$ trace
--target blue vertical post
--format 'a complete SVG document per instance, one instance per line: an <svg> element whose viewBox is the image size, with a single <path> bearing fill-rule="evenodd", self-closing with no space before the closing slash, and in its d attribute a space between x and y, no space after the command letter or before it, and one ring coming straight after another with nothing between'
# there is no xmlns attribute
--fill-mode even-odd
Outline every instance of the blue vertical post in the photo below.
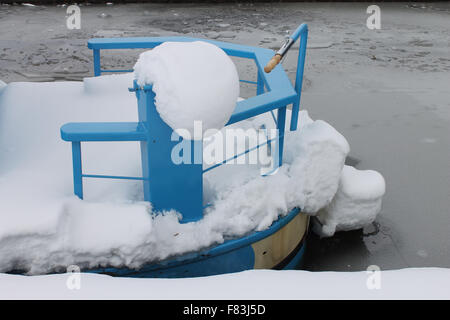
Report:
<svg viewBox="0 0 450 320"><path fill-rule="evenodd" d="M79 141L75 141L73 142L72 143L72 150L73 168L74 190L74 194L78 196L81 199L83 199L83 195L82 174L82 170L81 149L81 144Z"/></svg>
<svg viewBox="0 0 450 320"><path fill-rule="evenodd" d="M93 54L94 72L94 76L96 77L101 75L101 71L100 56L100 50L98 49L93 49Z"/></svg>
<svg viewBox="0 0 450 320"><path fill-rule="evenodd" d="M298 99L293 104L291 117L290 130L294 132L297 128L299 110L302 90L302 85L306 52L308 32L307 25L303 23L296 31L292 37L296 37L301 36L299 52L297 67L295 87L296 93L297 91Z"/></svg>
<svg viewBox="0 0 450 320"><path fill-rule="evenodd" d="M283 156L284 140L286 113L286 105L285 107L279 108L277 114L277 121L278 141L278 165L281 166L283 162Z"/></svg>
<svg viewBox="0 0 450 320"><path fill-rule="evenodd" d="M265 92L265 85L263 80L263 76L261 74L261 70L258 69L257 76L257 90L256 94L259 95Z"/></svg>
<svg viewBox="0 0 450 320"><path fill-rule="evenodd" d="M182 223L197 221L203 217L203 188L202 177L203 171L202 160L202 141L184 140L175 133L161 118L155 107L154 101L155 95L150 85L139 89L135 83L136 94L138 101L138 109L139 121L144 123L148 131L148 140L141 142L141 153L144 182L144 197L146 201L151 201L154 211L167 211L173 209L182 214ZM183 147L176 160L171 157L175 146L181 147L180 142ZM187 160L180 163L180 158Z"/></svg>

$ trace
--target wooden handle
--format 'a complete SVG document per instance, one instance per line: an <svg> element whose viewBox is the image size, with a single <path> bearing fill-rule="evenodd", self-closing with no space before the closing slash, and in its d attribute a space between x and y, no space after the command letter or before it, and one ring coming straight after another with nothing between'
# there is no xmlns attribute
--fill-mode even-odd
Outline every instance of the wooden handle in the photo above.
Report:
<svg viewBox="0 0 450 320"><path fill-rule="evenodd" d="M270 73L280 62L282 57L280 54L276 54L267 64L264 68L264 70L266 73Z"/></svg>

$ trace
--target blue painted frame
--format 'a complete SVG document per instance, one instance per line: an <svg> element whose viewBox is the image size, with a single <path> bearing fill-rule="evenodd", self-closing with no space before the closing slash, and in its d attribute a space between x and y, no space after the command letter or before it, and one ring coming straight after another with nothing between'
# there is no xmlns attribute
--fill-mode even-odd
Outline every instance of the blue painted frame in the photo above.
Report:
<svg viewBox="0 0 450 320"><path fill-rule="evenodd" d="M101 69L101 50L122 49L150 49L164 42L169 41L189 42L196 41L205 41L216 45L223 49L228 55L244 58L253 59L256 63L258 69L257 82L246 80L239 80L246 83L252 83L257 85L257 96L240 102L237 105L236 110L228 124L232 123L245 119L244 115L251 105L259 105L263 110L264 106L264 99L276 101L282 100L281 96L275 94L264 96L264 87L269 91L282 92L283 86L290 89L295 89L284 92L284 96L286 105L293 103L292 114L290 128L291 132L297 129L298 114L300 105L301 96L308 35L308 28L307 24L303 23L291 34L290 38L295 42L300 38L300 42L295 84L295 88L293 88L281 65L278 65L272 72L268 74L263 71L264 67L276 52L269 49L261 48L206 39L201 39L185 37L140 37L118 38L96 38L88 40L88 48L93 50L94 72L94 76L99 76L105 72L131 72L134 70L105 70ZM261 95L265 97L253 101L252 99ZM243 102L251 100L248 104ZM269 111L269 109L261 113Z"/></svg>
<svg viewBox="0 0 450 320"><path fill-rule="evenodd" d="M139 122L117 123L69 123L61 126L61 136L63 140L72 142L74 191L79 198L83 198L82 178L103 178L143 180L145 200L151 201L157 211L176 209L184 214L181 222L197 221L202 218L202 174L212 169L202 170L201 166L195 165L174 166L168 157L171 143L169 138L172 131L159 117L154 106L154 96L151 86L138 87L136 82L131 90L135 91L138 99ZM246 100L239 101L227 125L265 113L277 109L276 125L280 135L276 138L278 154L278 165L282 166L286 112L287 105L292 104L293 106L290 130L296 130L301 94L308 31L306 24L301 24L290 37L295 41L301 36L296 78L295 89L280 64L270 73L264 73L263 68L274 54L273 50L210 40L181 37L133 38L106 38L89 40L88 47L93 50L94 60L94 73L96 77L107 71L100 68L100 49L152 48L164 42L171 41L187 42L196 41L206 41L221 47L229 56L235 56L254 60L258 70L256 86L257 95ZM106 176L91 174L82 174L81 143L86 141L139 141L141 146L143 177ZM109 72L126 72L131 70L109 70ZM165 183L168 174L173 184ZM169 197L170 191L174 191L177 197ZM150 183L150 170L152 173L152 183ZM185 183L191 179L194 183ZM255 83L245 79L244 82ZM155 142L159 144L155 150Z"/></svg>

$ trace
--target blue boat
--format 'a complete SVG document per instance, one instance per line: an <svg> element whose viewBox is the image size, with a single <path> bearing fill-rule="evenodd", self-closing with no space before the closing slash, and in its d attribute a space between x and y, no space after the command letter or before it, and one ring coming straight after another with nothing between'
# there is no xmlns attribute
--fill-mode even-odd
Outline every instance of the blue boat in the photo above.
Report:
<svg viewBox="0 0 450 320"><path fill-rule="evenodd" d="M67 123L61 127L61 137L72 144L74 194L83 200L83 179L90 178L123 179L141 180L144 186L144 200L151 202L154 210L159 211L174 209L183 214L180 223L188 223L198 221L203 218L203 175L229 160L205 169L202 162L193 161L189 164L174 164L171 160L171 149L180 141L171 141L172 130L160 117L156 109L154 99L155 95L151 85L139 86L135 81L130 90L136 94L139 118L137 122L111 122ZM207 41L223 49L227 55L254 60L258 70L257 81L239 80L256 86L256 96L238 102L232 115L227 124L228 125L268 112L272 113L279 135L265 143L276 143L277 166L281 166L283 162L284 135L286 124L286 108L292 104L292 113L289 131L297 130L308 31L306 23L298 27L277 52L268 49L209 40L184 37L104 38L89 40L88 47L93 50L94 75L99 77L102 73L113 72L129 72L133 70L102 70L101 65L101 50L154 48L160 44L169 41L189 42L194 41ZM295 269L300 267L305 249L305 239L308 232L309 217L301 212L301 208L294 208L276 221L266 230L255 232L236 239L230 239L221 244L201 251L189 253L163 261L153 262L143 266L137 270L126 268L96 268L82 271L130 277L193 277L213 275L253 269ZM110 176L90 174L83 174L82 165L81 143L93 141L140 141L143 177ZM300 42L295 85L293 86L279 62L299 38ZM196 157L195 152L202 152L202 140L187 140L195 151L191 156ZM249 148L243 154L250 152Z"/></svg>

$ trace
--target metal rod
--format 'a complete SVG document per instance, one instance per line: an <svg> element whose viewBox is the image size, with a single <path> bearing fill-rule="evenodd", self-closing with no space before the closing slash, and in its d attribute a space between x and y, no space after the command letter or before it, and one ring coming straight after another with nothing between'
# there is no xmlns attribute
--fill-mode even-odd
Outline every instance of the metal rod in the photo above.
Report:
<svg viewBox="0 0 450 320"><path fill-rule="evenodd" d="M72 142L72 150L73 170L74 190L74 194L78 196L81 199L83 199L83 194L82 173L82 168L81 147L81 143L77 141L73 141L75 142Z"/></svg>
<svg viewBox="0 0 450 320"><path fill-rule="evenodd" d="M102 70L104 69L100 70L103 73L114 73L118 72L116 73L125 72L133 72L134 70L135 69L123 70Z"/></svg>
<svg viewBox="0 0 450 320"><path fill-rule="evenodd" d="M302 90L302 86L304 69L306 54L307 43L308 33L307 24L303 24L296 30L299 30L303 25L303 28L299 32L299 36L301 34L301 39L298 58L297 67L295 87L295 90L298 96L298 98L293 104L292 110L290 127L290 131L295 131L297 128L299 110Z"/></svg>
<svg viewBox="0 0 450 320"><path fill-rule="evenodd" d="M277 52L276 54L281 55L281 57L285 57L284 56L293 44L294 44L295 40L292 38L288 38L284 44L282 46Z"/></svg>
<svg viewBox="0 0 450 320"><path fill-rule="evenodd" d="M240 82L252 84L258 84L258 82L247 80L239 80Z"/></svg>
<svg viewBox="0 0 450 320"><path fill-rule="evenodd" d="M277 128L279 133L283 133L284 134L279 134L278 139L278 167L282 166L283 160L284 139L285 126L286 114L286 107L282 107L284 108L279 108L277 112Z"/></svg>
<svg viewBox="0 0 450 320"><path fill-rule="evenodd" d="M257 90L256 94L259 95L265 92L264 78L261 74L261 72L259 69L257 72Z"/></svg>
<svg viewBox="0 0 450 320"><path fill-rule="evenodd" d="M295 42L301 35L303 42L303 38L307 37L307 25L305 24L301 24L291 35L271 59L267 64L264 69L266 73L270 73L280 62L281 60L292 46Z"/></svg>
<svg viewBox="0 0 450 320"><path fill-rule="evenodd" d="M94 76L96 77L101 75L100 57L100 50L98 49L94 49L93 52L94 71Z"/></svg>
<svg viewBox="0 0 450 320"><path fill-rule="evenodd" d="M203 170L203 173L205 173L226 163L232 160L244 155L253 150L258 149L263 146L274 141L281 137L277 137L266 141L263 143L252 148L248 149L244 152L236 155L223 161L208 168ZM284 135L285 134L281 135L284 136Z"/></svg>
<svg viewBox="0 0 450 320"><path fill-rule="evenodd" d="M114 179L133 180L141 180L139 181L148 180L145 178L141 177L137 177L119 176L101 175L87 174L83 174L82 177L85 178L99 178L110 179Z"/></svg>
<svg viewBox="0 0 450 320"><path fill-rule="evenodd" d="M276 117L272 109L270 112L275 125L278 126L278 122Z"/></svg>

